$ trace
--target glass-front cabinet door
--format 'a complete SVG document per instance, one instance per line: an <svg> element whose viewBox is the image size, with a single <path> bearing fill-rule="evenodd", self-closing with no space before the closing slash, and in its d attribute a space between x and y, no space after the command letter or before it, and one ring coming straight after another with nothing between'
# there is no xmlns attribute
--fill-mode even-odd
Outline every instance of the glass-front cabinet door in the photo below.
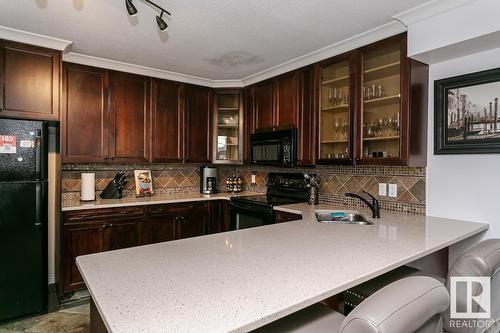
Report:
<svg viewBox="0 0 500 333"><path fill-rule="evenodd" d="M353 107L351 102L352 82L352 67L353 63L350 57L344 57L338 61L323 65L319 68L321 72L320 93L319 141L319 163L347 164L352 162L352 143Z"/></svg>
<svg viewBox="0 0 500 333"><path fill-rule="evenodd" d="M214 146L213 157L213 163L223 163L234 164L241 163L242 159L242 122L243 122L240 91L217 91L215 96L214 129L213 148Z"/></svg>
<svg viewBox="0 0 500 333"><path fill-rule="evenodd" d="M401 159L401 146L400 127L402 120L402 107L401 103L403 99L401 74L402 64L402 39L396 39L366 50L361 53L362 64L361 95L361 120L357 123L361 125L360 134L360 151L358 151L361 163L377 163L377 159L380 163L385 163L391 160L396 161Z"/></svg>

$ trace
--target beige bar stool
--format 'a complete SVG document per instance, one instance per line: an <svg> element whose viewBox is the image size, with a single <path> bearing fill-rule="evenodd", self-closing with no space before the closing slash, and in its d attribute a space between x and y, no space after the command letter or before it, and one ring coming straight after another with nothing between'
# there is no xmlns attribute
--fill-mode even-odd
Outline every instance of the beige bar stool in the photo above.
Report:
<svg viewBox="0 0 500 333"><path fill-rule="evenodd" d="M453 264L448 274L446 285L449 291L450 285L450 277L481 276L491 277L491 318L492 326L487 329L483 326L469 327L457 327L456 321L450 322L450 313L449 309L443 313L443 325L446 332L453 333L475 333L492 332L496 333L500 332L500 239L490 239L481 242L464 252ZM466 309L467 297L464 293L457 293L457 309ZM479 284L473 284L472 296L480 294L479 289ZM477 303L473 303L473 312L477 312L478 308ZM465 325L460 326L474 326L473 323Z"/></svg>
<svg viewBox="0 0 500 333"><path fill-rule="evenodd" d="M449 295L444 285L436 279L425 276L413 276L396 281L374 293L352 311L347 317L321 304L316 304L258 329L254 332L276 333L280 332L307 333L337 332L342 333L408 333L412 332L427 333L434 333L442 331L441 313L449 307Z"/></svg>

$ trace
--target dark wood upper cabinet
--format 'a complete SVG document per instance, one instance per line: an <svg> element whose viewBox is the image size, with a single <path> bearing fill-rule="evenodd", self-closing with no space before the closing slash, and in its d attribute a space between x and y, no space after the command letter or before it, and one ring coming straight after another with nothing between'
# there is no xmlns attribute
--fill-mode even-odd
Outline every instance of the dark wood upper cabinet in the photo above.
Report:
<svg viewBox="0 0 500 333"><path fill-rule="evenodd" d="M183 161L183 122L182 85L178 83L169 81L154 79L152 87L153 106L152 115L153 119L152 134L152 148L153 162L176 162L178 163Z"/></svg>
<svg viewBox="0 0 500 333"><path fill-rule="evenodd" d="M244 162L250 163L250 134L259 131L271 131L285 129L294 127L298 129L298 165L314 165L316 160L315 142L316 137L315 122L315 88L315 73L312 65L282 75L244 89L245 131Z"/></svg>
<svg viewBox="0 0 500 333"><path fill-rule="evenodd" d="M110 72L110 110L109 133L109 159L118 162L148 162L150 159L150 148L151 144L150 131L150 88L151 78L132 74L117 72Z"/></svg>
<svg viewBox="0 0 500 333"><path fill-rule="evenodd" d="M255 131L272 130L275 126L274 84L274 80L269 80L259 83L254 86L254 103L255 125Z"/></svg>
<svg viewBox="0 0 500 333"><path fill-rule="evenodd" d="M209 88L198 86L189 85L185 87L185 123L184 156L184 161L188 163L208 163L211 161L210 156L210 150L211 144L210 135L211 123L210 118L213 105L213 90Z"/></svg>
<svg viewBox="0 0 500 333"><path fill-rule="evenodd" d="M317 153L319 158L318 164L344 164L422 166L426 166L427 136L427 114L428 66L407 57L406 34L401 34L324 61L318 65L320 74L316 81L319 85L317 100L320 104L317 108L319 116Z"/></svg>
<svg viewBox="0 0 500 333"><path fill-rule="evenodd" d="M276 113L275 114L273 127L282 128L298 127L299 123L299 105L301 96L299 88L300 71L292 71L276 78L275 83Z"/></svg>
<svg viewBox="0 0 500 333"><path fill-rule="evenodd" d="M359 50L359 76L357 90L358 109L357 114L357 131L355 139L355 155L356 163L365 164L415 166L426 166L427 136L427 114L428 66L407 57L407 37L405 33L364 47Z"/></svg>
<svg viewBox="0 0 500 333"><path fill-rule="evenodd" d="M108 71L69 63L65 63L63 69L63 85L62 118L61 135L62 145L62 161L67 162L103 162L108 155L108 122L107 99L109 80Z"/></svg>
<svg viewBox="0 0 500 333"><path fill-rule="evenodd" d="M317 92L316 78L317 72L313 65L300 70L299 89L299 117L297 126L298 128L298 164L304 166L316 164L316 126L317 120L316 115L317 103L315 90Z"/></svg>
<svg viewBox="0 0 500 333"><path fill-rule="evenodd" d="M244 163L250 163L250 157L251 159L250 150L250 136L255 130L255 125L254 102L254 87L248 87L243 89L243 112L244 116L243 147L243 159Z"/></svg>
<svg viewBox="0 0 500 333"><path fill-rule="evenodd" d="M317 85L315 98L317 102L318 144L316 144L318 164L353 164L355 147L354 137L357 132L356 122L357 112L358 70L358 55L355 51L339 55L333 58L323 61L316 66L317 77L315 81Z"/></svg>
<svg viewBox="0 0 500 333"><path fill-rule="evenodd" d="M26 119L59 121L60 78L61 74L61 52L34 46L4 41L0 41L0 116L5 117Z"/></svg>
<svg viewBox="0 0 500 333"><path fill-rule="evenodd" d="M63 70L63 91L61 135L63 162L100 162L135 163L148 162L150 158L151 137L150 100L151 78L68 63L64 63Z"/></svg>

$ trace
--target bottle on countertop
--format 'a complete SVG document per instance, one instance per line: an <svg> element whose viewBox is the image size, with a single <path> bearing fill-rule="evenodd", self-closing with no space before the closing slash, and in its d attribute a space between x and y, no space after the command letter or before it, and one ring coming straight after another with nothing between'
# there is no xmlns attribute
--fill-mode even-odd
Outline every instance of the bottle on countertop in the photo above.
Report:
<svg viewBox="0 0 500 333"><path fill-rule="evenodd" d="M306 185L309 197L308 200L308 204L313 205L318 205L319 203L319 184L316 175L308 175Z"/></svg>

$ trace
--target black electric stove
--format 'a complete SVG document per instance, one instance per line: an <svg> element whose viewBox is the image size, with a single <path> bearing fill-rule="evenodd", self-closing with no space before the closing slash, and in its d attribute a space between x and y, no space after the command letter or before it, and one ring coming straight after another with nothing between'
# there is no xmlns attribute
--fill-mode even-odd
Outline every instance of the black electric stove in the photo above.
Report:
<svg viewBox="0 0 500 333"><path fill-rule="evenodd" d="M253 195L249 196L244 196L233 199L239 202L243 202L267 206L274 206L291 204L300 202L304 202L303 200L299 200L290 198L276 197L265 195Z"/></svg>
<svg viewBox="0 0 500 333"><path fill-rule="evenodd" d="M256 195L236 197L231 198L230 205L230 222L231 230L235 230L248 228L271 224L275 223L276 215L273 207L275 206L306 202L308 201L307 182L308 175L300 173L269 173L267 184L267 193L264 195Z"/></svg>

